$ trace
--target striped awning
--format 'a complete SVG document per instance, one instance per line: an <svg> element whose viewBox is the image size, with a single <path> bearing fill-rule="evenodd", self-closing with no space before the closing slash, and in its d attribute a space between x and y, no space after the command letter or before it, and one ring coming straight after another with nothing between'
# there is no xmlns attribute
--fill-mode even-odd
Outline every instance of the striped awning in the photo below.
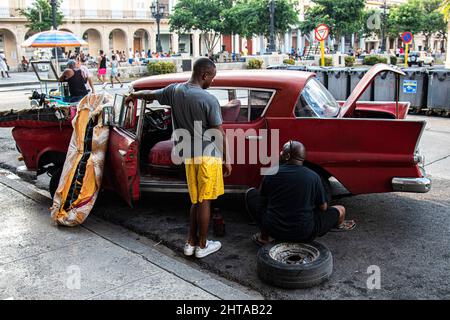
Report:
<svg viewBox="0 0 450 320"><path fill-rule="evenodd" d="M63 31L52 30L38 33L32 36L25 41L22 45L24 47L47 48L52 47L74 47L87 46L88 44L87 42L81 39L72 33Z"/></svg>

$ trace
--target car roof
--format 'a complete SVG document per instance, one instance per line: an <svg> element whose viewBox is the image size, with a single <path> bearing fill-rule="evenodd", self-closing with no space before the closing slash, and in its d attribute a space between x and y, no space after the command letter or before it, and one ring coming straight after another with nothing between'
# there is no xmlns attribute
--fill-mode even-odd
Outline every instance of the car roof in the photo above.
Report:
<svg viewBox="0 0 450 320"><path fill-rule="evenodd" d="M223 71L219 70L212 85L212 86L258 88L274 89L281 90L285 89L289 91L292 90L299 93L304 86L307 80L314 75L314 73L290 70L231 70ZM152 76L137 80L132 83L132 87L137 90L161 88L173 83L187 82L192 74L188 71L183 73L171 74Z"/></svg>

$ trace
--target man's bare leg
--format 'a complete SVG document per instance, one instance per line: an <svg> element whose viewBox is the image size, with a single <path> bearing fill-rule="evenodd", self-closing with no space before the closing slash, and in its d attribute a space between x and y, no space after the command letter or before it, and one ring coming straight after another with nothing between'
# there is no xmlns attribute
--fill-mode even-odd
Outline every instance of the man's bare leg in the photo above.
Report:
<svg viewBox="0 0 450 320"><path fill-rule="evenodd" d="M198 205L196 204L192 204L190 211L190 222L188 238L188 242L191 246L195 246L196 245L197 231L197 226L198 228L197 221L197 213Z"/></svg>
<svg viewBox="0 0 450 320"><path fill-rule="evenodd" d="M211 201L209 200L204 200L203 202L198 204L197 211L197 221L199 229L199 247L203 249L206 245L206 243L208 231L210 219L210 214L211 216L210 209Z"/></svg>
<svg viewBox="0 0 450 320"><path fill-rule="evenodd" d="M346 211L345 207L340 205L335 205L337 206L331 206L334 208L338 210L339 212L339 218L338 225L340 225L345 221L345 217Z"/></svg>

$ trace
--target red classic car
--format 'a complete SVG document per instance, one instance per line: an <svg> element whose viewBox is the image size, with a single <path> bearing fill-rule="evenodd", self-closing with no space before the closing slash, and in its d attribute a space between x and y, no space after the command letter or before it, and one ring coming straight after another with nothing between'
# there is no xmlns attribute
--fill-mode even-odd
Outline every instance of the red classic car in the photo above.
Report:
<svg viewBox="0 0 450 320"><path fill-rule="evenodd" d="M279 141L278 153L283 143L291 139L302 141L308 150L305 165L319 174L327 186L332 176L352 194L378 193L395 191L414 192L429 192L432 183L425 175L422 165L423 158L418 152L418 143L426 122L405 120L410 103L398 102L358 102L359 97L381 71L402 74L402 70L386 65L380 64L373 67L362 79L346 102L337 102L315 77L313 73L292 71L270 70L219 72L209 92L217 97L221 105L225 129L233 132L234 146L245 144L246 150L253 141L271 143L271 132L277 132ZM125 105L116 100L115 123L110 131L109 147L105 169L103 187L114 190L130 205L139 198L142 191L169 192L183 192L187 190L182 166L174 165L171 160L172 143L170 139L172 131L169 106L160 106L157 102L147 105L143 102ZM50 167L54 174L53 181L59 180L56 168L62 165L72 131L70 125L61 127L37 128L15 127L13 134L28 169L41 173ZM245 164L234 164L232 175L224 180L227 192L241 192L250 186L258 186L262 178L260 168L269 164L258 161L249 164L248 159L253 156L247 151ZM171 74L145 78L131 83L135 91L161 88L173 83L186 82L189 74Z"/></svg>

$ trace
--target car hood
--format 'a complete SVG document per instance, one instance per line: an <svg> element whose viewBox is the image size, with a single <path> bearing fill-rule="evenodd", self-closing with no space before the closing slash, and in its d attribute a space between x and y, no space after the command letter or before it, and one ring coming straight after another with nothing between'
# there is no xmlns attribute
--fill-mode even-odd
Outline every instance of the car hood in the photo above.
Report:
<svg viewBox="0 0 450 320"><path fill-rule="evenodd" d="M391 65L383 64L377 64L368 70L368 71L362 78L357 85L342 107L339 113L338 117L341 118L346 117L350 117L353 113L356 107L356 103L365 91L371 84L374 80L376 76L382 72L390 71L400 75L405 75L405 73L397 67Z"/></svg>

